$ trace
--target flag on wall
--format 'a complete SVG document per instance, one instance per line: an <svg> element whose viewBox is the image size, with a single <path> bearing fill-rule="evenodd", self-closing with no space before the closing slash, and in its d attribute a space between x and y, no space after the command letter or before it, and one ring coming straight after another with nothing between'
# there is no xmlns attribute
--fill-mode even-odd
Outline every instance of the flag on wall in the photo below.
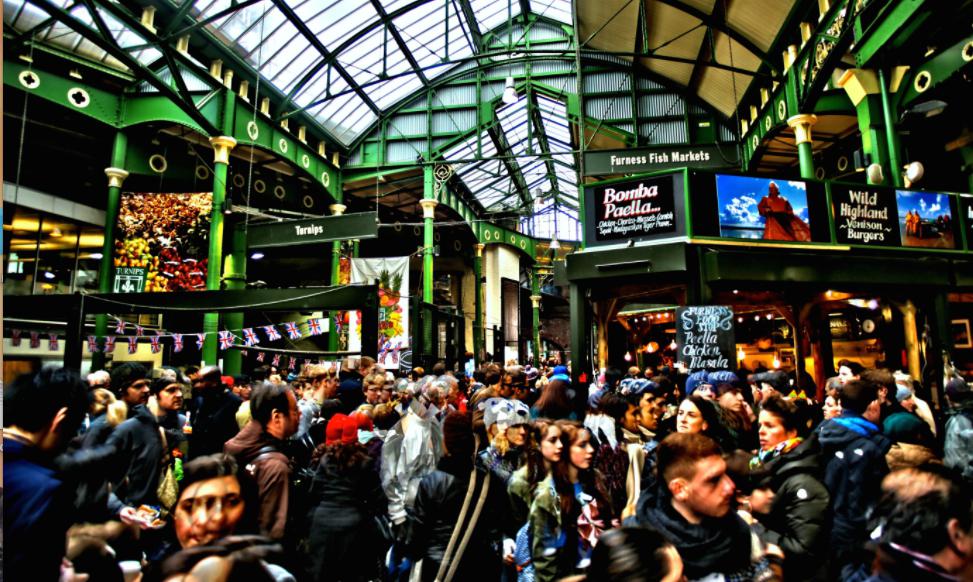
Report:
<svg viewBox="0 0 973 582"><path fill-rule="evenodd" d="M137 346L138 338L137 336L127 337L128 345L128 354L135 354L137 350Z"/></svg>
<svg viewBox="0 0 973 582"><path fill-rule="evenodd" d="M183 334L172 334L173 340L174 352L177 353L181 352L183 349Z"/></svg>
<svg viewBox="0 0 973 582"><path fill-rule="evenodd" d="M59 346L58 335L55 333L51 333L49 336L49 351L59 351Z"/></svg>

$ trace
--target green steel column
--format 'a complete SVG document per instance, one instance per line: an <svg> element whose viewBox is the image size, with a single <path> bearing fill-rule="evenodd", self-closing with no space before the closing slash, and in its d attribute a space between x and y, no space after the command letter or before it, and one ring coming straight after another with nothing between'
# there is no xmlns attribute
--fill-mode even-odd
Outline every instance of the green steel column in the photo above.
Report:
<svg viewBox="0 0 973 582"><path fill-rule="evenodd" d="M129 174L124 168L126 159L128 136L119 130L115 136L110 167L105 169L109 184L108 191L104 237L102 251L102 257L99 267L99 292L106 293L112 291L112 281L114 258L114 242L120 202L120 196L123 183ZM100 314L96 316L96 337L105 337L108 329L107 320L107 315ZM91 370L99 370L104 368L107 357L103 352L95 352L92 356Z"/></svg>
<svg viewBox="0 0 973 582"><path fill-rule="evenodd" d="M231 252L225 257L224 268L224 277L227 289L246 289L246 265L247 257L246 234L241 223L237 222L232 227ZM238 350L229 350L225 353L223 370L226 375L235 375L242 373L242 352ZM224 325L239 336L244 325L244 314L240 312L224 314Z"/></svg>
<svg viewBox="0 0 973 582"><path fill-rule="evenodd" d="M888 87L883 70L879 67L878 71L882 108L889 159L889 163L891 167L891 177L893 185L900 188L904 185L902 171L900 151L900 144L893 119L889 97Z"/></svg>
<svg viewBox="0 0 973 582"><path fill-rule="evenodd" d="M336 286L340 284L340 262L342 246L342 241L332 241L332 248L331 275L331 285ZM328 347L329 351L337 351L339 348L339 335L337 331L340 314L337 310L331 313L331 324L328 335ZM333 216L339 216L343 214L347 207L340 203L336 203L329 206Z"/></svg>
<svg viewBox="0 0 973 582"><path fill-rule="evenodd" d="M217 136L209 139L214 149L213 201L209 239L208 263L206 289L210 291L220 290L222 254L222 244L224 225L224 208L226 189L226 182L230 152L237 143L234 138L227 136ZM204 317L204 332L206 333L203 350L203 362L207 365L216 365L218 361L218 349L219 313L206 313Z"/></svg>
<svg viewBox="0 0 973 582"><path fill-rule="evenodd" d="M531 289L532 293L530 297L532 304L532 354L534 362L534 366L539 366L540 358L540 303L542 298L539 287L539 279L536 273L536 267L531 271L530 278Z"/></svg>
<svg viewBox="0 0 973 582"><path fill-rule="evenodd" d="M787 121L788 125L794 130L795 136L795 141L798 151L801 177L811 179L815 177L813 158L813 153L811 127L816 123L817 117L812 114L799 114L789 118Z"/></svg>
<svg viewBox="0 0 973 582"><path fill-rule="evenodd" d="M439 202L435 198L435 182L434 167L427 164L424 168L424 196L420 203L423 211L424 227L423 268L423 302L428 303L433 303L433 262L434 240L434 223L435 209Z"/></svg>
<svg viewBox="0 0 973 582"><path fill-rule="evenodd" d="M474 277L474 308L473 339L475 359L475 363L479 366L483 360L484 339L483 318L482 270L483 264L483 260L482 256L485 245L481 243L474 244L475 253L473 265Z"/></svg>

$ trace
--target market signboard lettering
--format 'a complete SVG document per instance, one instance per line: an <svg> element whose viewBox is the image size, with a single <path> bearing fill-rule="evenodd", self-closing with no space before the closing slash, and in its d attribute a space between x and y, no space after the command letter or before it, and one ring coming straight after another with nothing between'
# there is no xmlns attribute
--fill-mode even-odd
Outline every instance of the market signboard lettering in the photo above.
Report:
<svg viewBox="0 0 973 582"><path fill-rule="evenodd" d="M589 219L586 223L588 244L605 244L618 241L666 238L683 234L682 216L683 212L682 178L679 174L600 184L587 187L585 196Z"/></svg>
<svg viewBox="0 0 973 582"><path fill-rule="evenodd" d="M116 267L113 288L113 293L142 293L145 287L147 274L147 268L139 267Z"/></svg>
<svg viewBox="0 0 973 582"><path fill-rule="evenodd" d="M895 195L893 190L851 186L843 186L833 185L831 189L834 220L837 242L843 244L877 245L884 246L897 246L901 245Z"/></svg>
<svg viewBox="0 0 973 582"><path fill-rule="evenodd" d="M695 168L724 168L737 166L736 151L731 147L721 148L715 145L699 145L697 146L678 146L635 149L590 151L585 153L584 171L587 176L618 174L640 173L686 167Z"/></svg>
<svg viewBox="0 0 973 582"><path fill-rule="evenodd" d="M264 248L329 242L334 240L367 239L377 237L378 227L374 213L356 213L350 214L309 219L274 222L252 226L248 230L248 248Z"/></svg>
<svg viewBox="0 0 973 582"><path fill-rule="evenodd" d="M734 328L733 324L734 316L732 308L725 306L687 306L676 309L676 327L677 361L683 364L688 371L730 369L736 368L736 359Z"/></svg>

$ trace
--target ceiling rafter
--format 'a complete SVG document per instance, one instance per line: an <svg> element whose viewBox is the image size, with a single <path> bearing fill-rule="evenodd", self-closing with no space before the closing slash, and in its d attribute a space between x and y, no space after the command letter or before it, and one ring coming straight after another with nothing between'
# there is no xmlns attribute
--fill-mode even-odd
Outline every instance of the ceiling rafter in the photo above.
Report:
<svg viewBox="0 0 973 582"><path fill-rule="evenodd" d="M390 19L380 0L371 0L371 3L388 31L416 74L425 86L429 86L429 80L424 73L423 68L419 65L411 51L394 24ZM444 24L448 26L448 22Z"/></svg>
<svg viewBox="0 0 973 582"><path fill-rule="evenodd" d="M704 63L716 61L715 41L713 33L713 27L708 27L703 40L700 45L696 61L693 67L687 87L692 91L696 91L702 78L702 74L706 66ZM726 23L724 10L725 4L721 2L717 2L713 5L712 16L715 22Z"/></svg>
<svg viewBox="0 0 973 582"><path fill-rule="evenodd" d="M552 151L539 105L537 101L536 93L529 92L528 99L534 103L528 110L530 118L535 127L535 137L541 146L545 153L543 157L547 171L548 178L552 186L551 195L556 196L560 193L560 189L554 164L551 156Z"/></svg>
<svg viewBox="0 0 973 582"><path fill-rule="evenodd" d="M766 52L761 49L749 38L732 27L723 19L714 18L712 14L708 14L699 9L687 4L682 0L656 0L677 9L678 9L700 20L707 26L725 34L756 56L773 72L779 72L775 63L767 57ZM718 5L723 0L717 0Z"/></svg>
<svg viewBox="0 0 973 582"><path fill-rule="evenodd" d="M472 38L473 46L475 53L478 54L484 49L483 40L483 36L480 30L478 22L469 0L453 0L458 1L462 13L467 23L467 27Z"/></svg>
<svg viewBox="0 0 973 582"><path fill-rule="evenodd" d="M207 119L198 109L192 99L177 92L153 72L144 67L139 61L118 45L113 36L109 34L106 38L101 32L93 30L79 21L73 16L48 0L28 0L57 19L66 26L85 38L116 59L129 69L133 71L136 77L147 82L162 94L178 105L206 132L212 135L217 135L221 133L216 126Z"/></svg>
<svg viewBox="0 0 973 582"><path fill-rule="evenodd" d="M342 77L368 107L378 116L382 114L381 110L361 87L355 79L348 73L327 48L313 33L302 19L298 17L291 7L283 0L271 0L274 4L316 50L327 60L334 59L331 63L332 68ZM341 54L335 51L334 55Z"/></svg>

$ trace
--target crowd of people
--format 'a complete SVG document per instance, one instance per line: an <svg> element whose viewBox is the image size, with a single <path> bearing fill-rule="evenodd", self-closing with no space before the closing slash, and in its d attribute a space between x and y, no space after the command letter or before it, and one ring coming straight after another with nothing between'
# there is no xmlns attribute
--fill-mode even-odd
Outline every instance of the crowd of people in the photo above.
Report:
<svg viewBox="0 0 973 582"><path fill-rule="evenodd" d="M973 580L973 388L958 377L946 383L944 411L930 406L919 383L904 373L841 361L819 404L805 379L782 372L683 371L667 367L603 371L590 386L573 383L567 367L484 364L469 376L442 365L393 374L366 357L346 359L340 366L310 365L290 377L264 366L247 376L224 377L218 367L149 370L129 362L82 378L68 369L48 368L16 380L4 390L4 569L9 580L127 580L492 581L577 580L874 581Z"/></svg>

